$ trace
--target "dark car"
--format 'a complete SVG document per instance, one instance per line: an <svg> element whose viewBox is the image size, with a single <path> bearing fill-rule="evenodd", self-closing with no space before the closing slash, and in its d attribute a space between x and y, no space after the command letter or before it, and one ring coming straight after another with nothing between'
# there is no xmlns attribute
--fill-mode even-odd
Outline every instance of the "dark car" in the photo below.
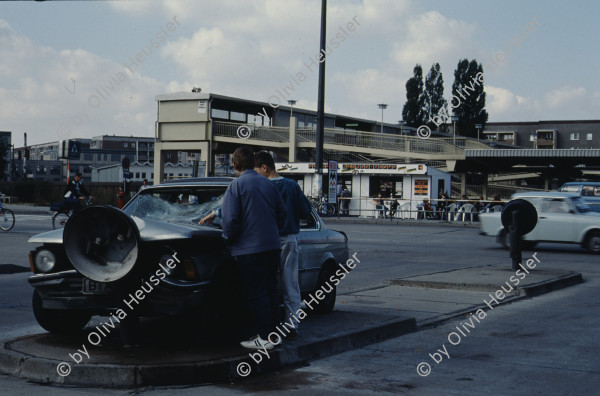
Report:
<svg viewBox="0 0 600 396"><path fill-rule="evenodd" d="M209 226L198 226L198 220L220 206L225 191L233 178L198 178L153 186L140 191L121 211L111 206L95 206L84 209L69 219L65 228L40 234L31 238L29 242L43 245L30 252L30 261L34 274L28 281L35 289L33 295L33 310L38 323L48 331L65 333L81 330L93 315L114 315L122 305L125 297L141 316L178 315L201 310L207 307L222 311L224 301L239 305L239 287L233 259L224 243L218 221ZM312 214L301 222L301 231L298 237L301 255L299 267L299 282L303 297L321 288L348 258L347 238L345 234L328 229L314 210ZM314 311L325 313L335 308L335 288L319 304Z"/></svg>

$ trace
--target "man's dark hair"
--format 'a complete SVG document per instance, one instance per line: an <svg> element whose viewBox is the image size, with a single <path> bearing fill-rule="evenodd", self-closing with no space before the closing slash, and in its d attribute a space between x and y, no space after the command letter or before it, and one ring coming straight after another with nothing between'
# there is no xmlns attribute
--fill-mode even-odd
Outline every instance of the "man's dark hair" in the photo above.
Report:
<svg viewBox="0 0 600 396"><path fill-rule="evenodd" d="M77 176L82 177L82 173L78 172L77 172L75 176Z"/></svg>
<svg viewBox="0 0 600 396"><path fill-rule="evenodd" d="M273 158L270 153L269 153L265 151L261 151L255 154L255 163L254 167L260 168L263 164L267 166L270 170L275 170L275 166Z"/></svg>
<svg viewBox="0 0 600 396"><path fill-rule="evenodd" d="M233 156L233 162L236 167L236 169L242 172L246 170L254 168L255 158L254 154L251 148L247 146L241 146L234 151Z"/></svg>

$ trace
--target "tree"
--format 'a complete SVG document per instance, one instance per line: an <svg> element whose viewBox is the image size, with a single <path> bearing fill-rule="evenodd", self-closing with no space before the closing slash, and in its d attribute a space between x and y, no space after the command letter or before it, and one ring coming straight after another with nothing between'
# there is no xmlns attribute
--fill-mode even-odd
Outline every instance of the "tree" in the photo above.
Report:
<svg viewBox="0 0 600 396"><path fill-rule="evenodd" d="M489 116L485 108L485 101L486 95L484 91L484 79L482 66L475 60L464 59L459 61L454 74L455 79L453 85L453 95L450 102L453 114L459 116L459 120L457 124L457 130L462 136L477 137L476 123L485 126Z"/></svg>
<svg viewBox="0 0 600 396"><path fill-rule="evenodd" d="M442 119L447 118L448 112L446 99L444 97L443 79L439 63L434 63L425 79L425 83L424 96L425 94L424 104L428 122L427 125L432 129L437 129L437 124L432 121L432 117L446 115Z"/></svg>
<svg viewBox="0 0 600 396"><path fill-rule="evenodd" d="M5 169L7 169L8 162L5 157L10 156L10 152L7 153L8 149L9 151L9 146L2 140L0 140L0 181L4 181L6 178L7 174L5 174Z"/></svg>
<svg viewBox="0 0 600 396"><path fill-rule="evenodd" d="M406 121L406 125L412 127L418 127L426 123L427 119L427 114L425 111L425 99L423 83L423 75L422 68L418 63L413 70L413 77L407 80L406 85L406 94L407 100L402 111L403 120Z"/></svg>

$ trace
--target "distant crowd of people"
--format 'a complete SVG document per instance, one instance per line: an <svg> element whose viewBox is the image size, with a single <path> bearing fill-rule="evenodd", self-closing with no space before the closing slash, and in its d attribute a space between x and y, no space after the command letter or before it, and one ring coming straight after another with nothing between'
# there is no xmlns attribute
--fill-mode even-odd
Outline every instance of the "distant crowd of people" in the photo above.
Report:
<svg viewBox="0 0 600 396"><path fill-rule="evenodd" d="M484 212L501 210L503 203L498 195L494 196L493 200L485 200L482 195L477 199L471 199L464 195L457 199L449 197L447 193L441 193L438 200L424 199L420 203L416 205L417 211L417 219L421 219L444 220L448 219L449 213L459 213L463 212L472 213L472 220L477 222L477 215ZM388 197L379 192L373 201L375 205L376 217L396 217L399 204L398 200L390 192Z"/></svg>

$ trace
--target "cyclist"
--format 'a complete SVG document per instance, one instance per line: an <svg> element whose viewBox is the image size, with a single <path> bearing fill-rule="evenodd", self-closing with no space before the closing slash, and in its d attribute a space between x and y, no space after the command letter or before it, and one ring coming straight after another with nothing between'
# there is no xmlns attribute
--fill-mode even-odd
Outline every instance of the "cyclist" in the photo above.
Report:
<svg viewBox="0 0 600 396"><path fill-rule="evenodd" d="M73 209L74 211L78 211L81 207L80 200L84 200L86 195L93 200L94 198L83 186L81 179L82 179L82 173L77 172L73 180L70 181L67 186L64 193L63 200L69 209Z"/></svg>

